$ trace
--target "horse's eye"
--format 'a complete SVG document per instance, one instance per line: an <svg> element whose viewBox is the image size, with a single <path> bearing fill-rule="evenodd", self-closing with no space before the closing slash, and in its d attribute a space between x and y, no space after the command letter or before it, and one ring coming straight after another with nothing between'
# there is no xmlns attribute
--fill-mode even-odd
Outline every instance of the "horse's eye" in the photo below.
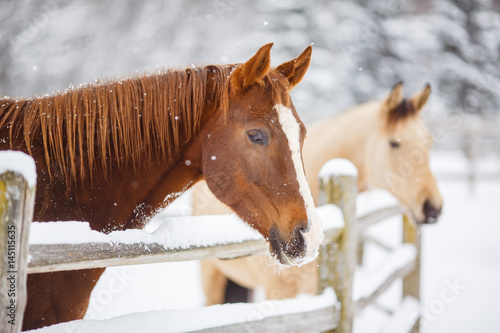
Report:
<svg viewBox="0 0 500 333"><path fill-rule="evenodd" d="M262 132L258 130L251 130L247 132L247 133L249 140L253 143L265 145L268 143L266 135Z"/></svg>
<svg viewBox="0 0 500 333"><path fill-rule="evenodd" d="M399 148L400 146L400 142L395 140L390 140L390 146L393 148Z"/></svg>

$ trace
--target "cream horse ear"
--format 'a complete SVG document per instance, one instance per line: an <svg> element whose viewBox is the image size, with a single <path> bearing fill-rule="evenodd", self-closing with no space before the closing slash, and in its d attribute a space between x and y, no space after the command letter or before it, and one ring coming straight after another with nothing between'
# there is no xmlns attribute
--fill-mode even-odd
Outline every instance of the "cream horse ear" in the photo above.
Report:
<svg viewBox="0 0 500 333"><path fill-rule="evenodd" d="M401 81L394 85L391 91L388 96L383 103L384 108L387 113L389 113L394 110L402 103L403 99L403 82Z"/></svg>
<svg viewBox="0 0 500 333"><path fill-rule="evenodd" d="M292 88L296 86L300 82L304 76L310 64L311 59L312 47L308 46L298 57L290 61L284 63L280 65L275 69L279 70L277 71L287 78Z"/></svg>
<svg viewBox="0 0 500 333"><path fill-rule="evenodd" d="M423 90L417 93L413 96L412 96L410 100L413 107L416 112L420 111L426 103L431 92L431 88L429 83L426 83L426 84Z"/></svg>

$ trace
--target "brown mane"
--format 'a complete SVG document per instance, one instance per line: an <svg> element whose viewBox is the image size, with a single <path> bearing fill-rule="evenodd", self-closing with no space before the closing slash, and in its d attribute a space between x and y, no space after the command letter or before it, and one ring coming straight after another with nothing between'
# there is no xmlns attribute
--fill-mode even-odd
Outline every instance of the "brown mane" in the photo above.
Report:
<svg viewBox="0 0 500 333"><path fill-rule="evenodd" d="M21 135L29 153L32 154L32 145L38 140L43 143L45 158L50 173L50 166L57 165L66 181L76 180L79 168L80 179L84 179L87 172L100 164L105 174L111 165L110 159L116 159L118 164L131 163L136 166L155 153L171 160L182 143L179 139L179 125L182 125L189 138L197 132L205 102L211 98L224 110L228 106L227 79L234 66L206 66L206 67L164 71L150 75L142 75L120 80L115 79L68 89L61 93L28 99L16 99L6 98L0 99L0 129L9 128L11 149L20 149L13 145L13 139ZM211 96L207 96L207 78L210 72L214 73L210 92Z"/></svg>
<svg viewBox="0 0 500 333"><path fill-rule="evenodd" d="M93 83L70 88L60 93L27 99L18 99L6 98L0 99L0 129L9 128L10 149L21 149L13 145L13 139L21 135L27 151L32 155L32 144L38 140L42 142L49 175L53 166L58 167L66 182L75 181L79 175L82 181L96 167L100 167L106 175L112 164L108 159L115 159L117 164L132 163L134 167L147 161L154 154L170 160L174 157L180 145L184 143L179 141L179 124L183 125L188 139L197 133L205 102L211 100L216 101L216 106L226 111L229 99L228 90L228 78L235 65L210 66L182 70L168 70L150 75L142 75L120 80L116 79ZM286 78L275 70L271 70L264 79L276 102L288 105L290 99L287 93L291 88ZM213 72L213 81L207 82L208 73ZM207 96L207 83L211 85L209 93L213 96Z"/></svg>

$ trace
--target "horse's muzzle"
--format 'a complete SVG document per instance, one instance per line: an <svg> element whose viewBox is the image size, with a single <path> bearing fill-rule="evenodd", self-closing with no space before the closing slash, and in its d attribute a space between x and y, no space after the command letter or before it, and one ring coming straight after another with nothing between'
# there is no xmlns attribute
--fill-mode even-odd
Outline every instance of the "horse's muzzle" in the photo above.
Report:
<svg viewBox="0 0 500 333"><path fill-rule="evenodd" d="M315 259L318 252L318 244L308 244L306 240L306 236L310 231L303 227L298 227L294 229L292 236L288 242L285 242L279 233L276 228L272 228L269 235L270 249L271 253L281 264L289 266L289 265L298 266L308 263Z"/></svg>
<svg viewBox="0 0 500 333"><path fill-rule="evenodd" d="M423 208L424 220L421 222L424 224L433 224L437 222L442 212L442 207L438 207L438 208L434 207L430 201L426 200L424 203Z"/></svg>

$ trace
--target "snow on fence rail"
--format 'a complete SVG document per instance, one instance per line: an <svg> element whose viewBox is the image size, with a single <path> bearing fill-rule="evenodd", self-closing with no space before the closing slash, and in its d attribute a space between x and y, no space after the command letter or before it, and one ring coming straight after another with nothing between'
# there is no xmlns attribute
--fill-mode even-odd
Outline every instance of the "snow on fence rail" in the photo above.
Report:
<svg viewBox="0 0 500 333"><path fill-rule="evenodd" d="M216 215L214 216L191 216L167 218L158 229L151 233L141 230L116 231L107 235L91 230L87 222L65 222L33 223L30 241L30 259L28 265L28 273L39 273L56 271L164 262L198 260L212 258L229 259L268 252L269 246L262 236L242 222L234 215ZM334 241L340 236L342 225L342 215L334 205L325 205L317 211L324 221L328 216L333 220L325 226L325 234ZM224 233L216 232L223 229ZM74 234L73 238L67 237Z"/></svg>
<svg viewBox="0 0 500 333"><path fill-rule="evenodd" d="M171 219L151 234L140 230L132 230L116 232L106 235L92 231L82 222L46 223L33 223L32 228L37 231L32 235L49 235L53 237L31 238L28 257L28 235L33 212L34 188L24 180L23 174L14 170L0 175L0 248L3 266L0 272L0 305L5 309L11 302L6 291L11 286L6 283L9 272L7 255L9 236L6 232L12 224L17 231L16 238L16 296L15 325L8 325L6 332L20 332L26 297L26 273L35 273L123 265L215 258L231 258L267 252L268 244L251 230L238 224L234 216L190 217ZM354 278L360 236L366 228L388 217L401 213L401 208L395 205L356 217L356 173L336 174L334 167L333 172L323 173L320 182L322 207L318 210L325 224L325 239L319 254L319 296L315 296L307 302L321 306L300 306L292 304L306 304L302 301L285 300L275 309L285 309L257 319L239 316L248 320L229 323L212 322L203 327L192 328L182 327L182 323L176 323L175 331L232 332L242 329L269 332L293 330L301 327L307 330L321 331L352 332L353 317L373 302L398 278L403 278L404 313L396 314L395 318L400 321L409 312L414 316L419 299L420 233L406 215L403 220L404 232L404 243L376 273L369 272L364 278L371 281L369 287L354 295L353 284L363 285L363 272L359 269ZM202 227L203 219L212 219L211 223L220 223L229 228L235 227L236 239L212 239L200 238L192 231ZM119 327L124 321L129 329L132 322L145 322L130 320L125 317L96 322L84 320L72 323L72 327L80 324L82 329L101 325L105 327ZM217 311L236 313L247 311L242 304L220 306ZM79 239L58 238L57 234L68 235L63 229L72 226L79 229ZM190 225L186 243L176 243L173 234L187 232L181 225ZM68 323L44 328L39 332L60 332ZM403 321L414 332L418 331L418 317L413 322ZM1 328L9 319L4 311L0 311ZM0 170L5 159L0 151ZM216 310L210 307L200 311L208 313ZM171 318L186 318L179 315L172 315ZM336 204L340 209L341 215L336 207L329 204ZM168 317L167 313L162 313L161 318ZM397 323L387 326L392 329ZM167 328L162 324L162 333ZM345 170L345 160L341 166Z"/></svg>

